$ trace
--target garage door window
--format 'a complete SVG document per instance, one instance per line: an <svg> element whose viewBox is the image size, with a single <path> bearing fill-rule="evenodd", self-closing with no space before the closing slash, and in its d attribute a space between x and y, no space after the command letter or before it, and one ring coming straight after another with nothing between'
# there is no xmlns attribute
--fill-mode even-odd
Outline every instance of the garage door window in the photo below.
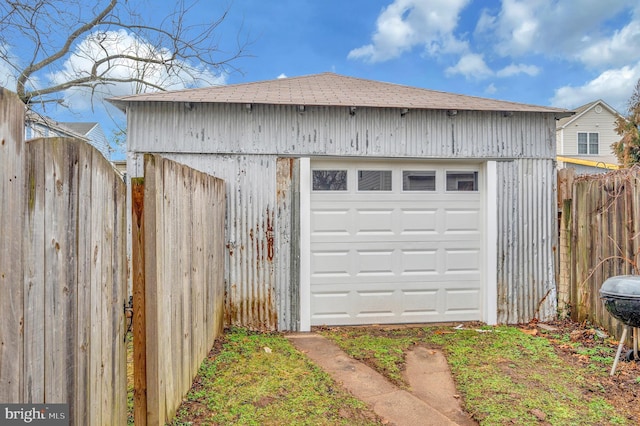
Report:
<svg viewBox="0 0 640 426"><path fill-rule="evenodd" d="M470 171L446 171L446 191L467 191L478 192L478 172L476 171L468 172Z"/></svg>
<svg viewBox="0 0 640 426"><path fill-rule="evenodd" d="M383 170L360 170L358 173L358 191L392 191L392 172Z"/></svg>
<svg viewBox="0 0 640 426"><path fill-rule="evenodd" d="M436 191L436 171L411 171L405 170L403 173L403 191Z"/></svg>
<svg viewBox="0 0 640 426"><path fill-rule="evenodd" d="M347 191L347 170L314 170L312 176L313 183L311 184L314 191Z"/></svg>

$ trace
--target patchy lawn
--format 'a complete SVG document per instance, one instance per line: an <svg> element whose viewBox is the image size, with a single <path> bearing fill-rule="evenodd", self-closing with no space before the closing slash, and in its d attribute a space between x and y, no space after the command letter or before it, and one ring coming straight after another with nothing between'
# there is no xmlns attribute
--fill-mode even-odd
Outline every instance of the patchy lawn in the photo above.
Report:
<svg viewBox="0 0 640 426"><path fill-rule="evenodd" d="M614 377L609 376L617 343L596 330L569 322L560 322L550 331L535 327L491 327L467 324L462 327L360 327L328 328L317 330L334 341L352 356L365 362L383 374L396 385L406 388L402 375L405 351L415 345L441 348L446 355L466 410L482 425L631 425L640 423L640 364L620 362ZM381 425L382 421L361 402L351 397L278 333L258 334L239 329L227 330L223 339L219 340L203 364L172 425Z"/></svg>
<svg viewBox="0 0 640 426"><path fill-rule="evenodd" d="M307 425L381 425L381 421L365 404L349 395L328 376L294 348L281 334L258 334L239 329L234 329L225 333L224 339L218 342L202 365L192 387L178 413L172 425Z"/></svg>
<svg viewBox="0 0 640 426"><path fill-rule="evenodd" d="M555 325L556 331L547 331L534 327L500 327L468 326L457 329L453 327L427 327L405 328L384 327L370 328L331 328L320 332L333 340L352 356L365 362L383 374L399 386L405 386L401 373L404 367L404 352L413 345L424 345L441 348L445 353L466 410L482 425L524 425L535 424L568 425L631 425L640 423L639 391L640 371L635 363L620 363L616 377L608 377L618 342L599 337L595 330L564 321Z"/></svg>

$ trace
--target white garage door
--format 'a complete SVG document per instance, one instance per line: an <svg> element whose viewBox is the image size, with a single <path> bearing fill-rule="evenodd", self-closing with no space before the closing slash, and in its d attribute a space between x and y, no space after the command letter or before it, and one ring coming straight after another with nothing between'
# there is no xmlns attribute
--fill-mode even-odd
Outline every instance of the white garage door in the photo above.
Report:
<svg viewBox="0 0 640 426"><path fill-rule="evenodd" d="M428 322L480 320L483 295L482 270L482 218L480 182L482 177L478 166L415 163L409 162L371 162L311 161L311 324L328 325Z"/></svg>

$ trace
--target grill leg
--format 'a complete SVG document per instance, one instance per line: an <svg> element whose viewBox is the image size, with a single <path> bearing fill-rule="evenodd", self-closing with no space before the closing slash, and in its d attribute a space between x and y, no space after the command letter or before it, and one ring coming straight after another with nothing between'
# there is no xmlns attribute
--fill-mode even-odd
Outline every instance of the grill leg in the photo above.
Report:
<svg viewBox="0 0 640 426"><path fill-rule="evenodd" d="M624 342L626 339L629 326L625 326L621 337L617 351L612 368L609 376L613 376L615 372L615 370L617 366Z"/></svg>

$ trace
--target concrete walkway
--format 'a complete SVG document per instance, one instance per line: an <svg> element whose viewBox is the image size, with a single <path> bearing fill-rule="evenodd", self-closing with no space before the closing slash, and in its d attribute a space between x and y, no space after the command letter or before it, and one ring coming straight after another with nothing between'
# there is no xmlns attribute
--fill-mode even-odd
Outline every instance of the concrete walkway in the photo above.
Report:
<svg viewBox="0 0 640 426"><path fill-rule="evenodd" d="M410 387L410 391L403 390L392 384L381 375L366 365L351 358L331 341L315 333L300 333L287 336L295 347L302 352L357 398L368 404L374 412L391 424L398 426L408 425L413 426L475 425L476 424L461 408L459 401L456 397L455 388L445 357L439 351L418 347L408 353L405 375Z"/></svg>

